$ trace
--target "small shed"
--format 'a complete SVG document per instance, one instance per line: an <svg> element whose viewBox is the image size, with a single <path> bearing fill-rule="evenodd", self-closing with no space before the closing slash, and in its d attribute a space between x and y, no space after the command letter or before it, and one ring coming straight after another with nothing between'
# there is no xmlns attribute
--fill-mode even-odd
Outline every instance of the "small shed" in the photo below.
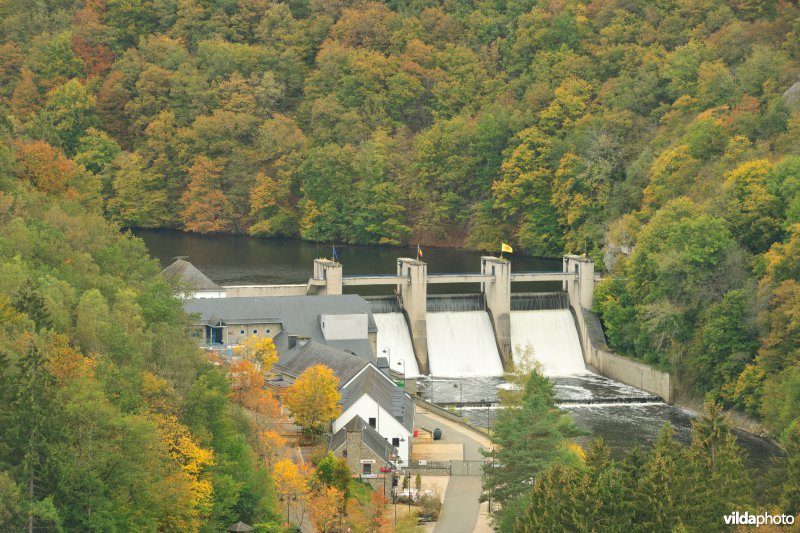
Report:
<svg viewBox="0 0 800 533"><path fill-rule="evenodd" d="M231 532L250 532L254 530L254 528L240 521L235 524L229 527L226 531Z"/></svg>

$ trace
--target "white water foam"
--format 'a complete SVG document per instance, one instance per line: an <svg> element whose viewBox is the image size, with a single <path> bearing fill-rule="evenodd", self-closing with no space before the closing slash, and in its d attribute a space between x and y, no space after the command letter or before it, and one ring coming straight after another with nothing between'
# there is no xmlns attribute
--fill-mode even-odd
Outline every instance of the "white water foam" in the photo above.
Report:
<svg viewBox="0 0 800 533"><path fill-rule="evenodd" d="M541 372L548 377L577 375L587 373L575 324L570 310L541 310L539 311L511 311L511 338L515 362L518 361L520 351L524 351L529 344L533 350L533 359L541 364Z"/></svg>
<svg viewBox="0 0 800 533"><path fill-rule="evenodd" d="M388 355L390 366L395 372L402 372L404 363L407 377L418 377L420 373L414 352L410 334L404 316L400 313L374 313L373 316L378 329L377 338L377 357L383 357Z"/></svg>
<svg viewBox="0 0 800 533"><path fill-rule="evenodd" d="M485 311L469 311L465 312L433 312L427 314L427 332L430 369L433 376L442 377L495 376L503 375L503 370L489 316Z"/></svg>

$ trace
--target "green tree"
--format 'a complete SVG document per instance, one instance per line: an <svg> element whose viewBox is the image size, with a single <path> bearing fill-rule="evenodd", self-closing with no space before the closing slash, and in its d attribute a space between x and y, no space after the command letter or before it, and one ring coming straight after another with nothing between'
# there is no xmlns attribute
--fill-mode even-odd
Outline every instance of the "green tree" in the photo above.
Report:
<svg viewBox="0 0 800 533"><path fill-rule="evenodd" d="M536 476L554 462L568 458L563 445L565 439L578 434L577 428L555 406L551 381L534 371L526 381L518 409L508 409L501 412L494 423L492 437L493 449L483 453L493 461L484 467L484 473L482 501L490 499L504 505L517 499Z"/></svg>

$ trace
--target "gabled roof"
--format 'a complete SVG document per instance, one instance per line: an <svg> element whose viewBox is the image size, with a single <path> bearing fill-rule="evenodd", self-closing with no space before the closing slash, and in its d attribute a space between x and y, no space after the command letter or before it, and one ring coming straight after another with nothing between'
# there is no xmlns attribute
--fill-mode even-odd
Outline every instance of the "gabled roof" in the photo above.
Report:
<svg viewBox="0 0 800 533"><path fill-rule="evenodd" d="M360 416L356 416L351 420L336 433L332 436L329 449L334 452L343 446L346 442L347 433L360 432L362 443L366 445L383 460L387 463L391 463L397 454L397 450L373 428L367 424Z"/></svg>
<svg viewBox="0 0 800 533"><path fill-rule="evenodd" d="M275 369L295 377L299 376L306 369L319 363L329 367L339 379L340 387L349 381L370 363L361 357L315 341L301 342L297 346L281 355Z"/></svg>
<svg viewBox="0 0 800 533"><path fill-rule="evenodd" d="M341 390L343 411L348 409L366 393L404 426L409 432L413 432L414 418L414 402L405 392L373 365L369 365Z"/></svg>
<svg viewBox="0 0 800 533"><path fill-rule="evenodd" d="M166 278L178 279L181 284L191 289L198 290L222 290L222 288L211 280L191 263L182 259L178 259L161 271L161 275Z"/></svg>
<svg viewBox="0 0 800 533"><path fill-rule="evenodd" d="M208 319L215 318L229 324L238 324L253 323L257 321L282 324L285 333L308 338L343 350L352 352L371 361L375 361L375 355L367 338L326 341L320 325L320 314L358 314L363 313L368 315L368 332L377 332L377 327L372 316L370 304L358 295L332 295L330 296L287 296L245 297L210 299L199 298L185 300L183 304L184 310L190 315L195 314L199 316L199 323L208 324ZM288 335L278 335L274 340L279 354L289 350Z"/></svg>

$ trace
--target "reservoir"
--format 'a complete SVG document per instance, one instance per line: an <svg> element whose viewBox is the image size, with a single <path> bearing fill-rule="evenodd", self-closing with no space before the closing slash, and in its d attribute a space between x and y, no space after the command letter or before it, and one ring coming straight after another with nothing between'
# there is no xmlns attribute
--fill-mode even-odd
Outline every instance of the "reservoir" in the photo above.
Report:
<svg viewBox="0 0 800 533"><path fill-rule="evenodd" d="M511 317L512 339L515 345L533 343L543 371L554 381L556 399L584 430L605 440L617 458L634 444L648 445L654 441L663 423L668 421L675 426L677 438L688 444L693 413L662 403L625 403L625 398L636 399L641 391L585 371L573 321L568 311L514 311ZM151 255L167 266L174 258L183 256L219 285L279 284L305 283L312 274L312 261L318 257L333 257L333 244L319 244L287 239L261 239L240 235L199 235L170 230L137 230L133 233L143 239ZM429 312L429 344L433 382L420 380L420 394L437 402L467 402L496 401L498 387L504 383L493 342L486 342L491 329L483 314L471 310L441 312ZM395 274L397 257L416 257L417 246L399 247L360 246L336 244L336 252L346 274ZM399 360L408 361L405 370L408 377L419 375L403 317L398 313L375 313L378 328L378 351L390 346L393 369ZM422 251L429 273L478 272L481 252L423 247ZM747 456L747 466L763 475L779 450L771 442L746 433L738 433L739 442ZM561 271L562 260L510 255L513 271ZM473 424L487 428L497 413L495 408L465 407L462 414ZM478 293L478 284L431 284L430 294ZM515 284L514 292L548 292L561 290L560 282ZM374 287L345 287L346 292L368 295L392 294L392 286ZM490 357L483 357L486 366L481 366L482 355L493 351Z"/></svg>

